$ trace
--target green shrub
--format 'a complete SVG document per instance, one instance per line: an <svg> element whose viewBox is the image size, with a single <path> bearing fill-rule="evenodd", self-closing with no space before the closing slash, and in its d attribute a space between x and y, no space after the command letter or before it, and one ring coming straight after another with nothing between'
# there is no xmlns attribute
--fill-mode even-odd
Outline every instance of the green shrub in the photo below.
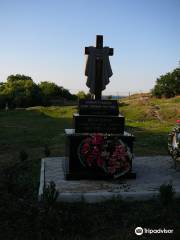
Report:
<svg viewBox="0 0 180 240"><path fill-rule="evenodd" d="M174 69L172 72L166 73L167 74L161 76L156 80L156 84L153 90L152 89L152 94L157 97L159 98L164 97L168 98L173 97L179 95L180 95L180 68L176 68L178 69Z"/></svg>

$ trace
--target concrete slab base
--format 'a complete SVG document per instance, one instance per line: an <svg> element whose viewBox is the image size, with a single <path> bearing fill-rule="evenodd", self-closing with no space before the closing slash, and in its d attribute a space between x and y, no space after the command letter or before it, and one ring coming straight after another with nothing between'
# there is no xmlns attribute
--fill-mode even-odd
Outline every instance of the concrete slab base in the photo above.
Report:
<svg viewBox="0 0 180 240"><path fill-rule="evenodd" d="M43 193L44 186L48 184L52 180L56 185L56 187L59 192L59 196L58 200L67 202L84 201L92 203L97 202L105 201L110 199L119 197L123 200L133 201L136 200L147 200L152 198L158 196L159 192L159 188L161 184L165 184L172 183L173 186L176 193L176 197L180 197L180 171L175 171L173 160L168 156L153 156L149 157L136 157L133 161L133 171L135 171L137 175L136 179L128 179L107 181L101 180L102 181L94 180L66 180L64 176L63 163L65 157L55 157L43 158L41 162L40 187L39 185L39 199Z"/></svg>

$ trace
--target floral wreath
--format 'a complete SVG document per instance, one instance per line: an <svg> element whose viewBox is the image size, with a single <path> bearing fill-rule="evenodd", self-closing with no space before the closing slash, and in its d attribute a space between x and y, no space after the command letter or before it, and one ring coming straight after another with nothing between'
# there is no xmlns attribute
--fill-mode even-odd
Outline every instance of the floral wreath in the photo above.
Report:
<svg viewBox="0 0 180 240"><path fill-rule="evenodd" d="M123 141L117 138L108 138L108 136L105 136L101 134L98 133L83 139L78 148L78 156L81 163L84 167L100 169L104 171L106 175L109 175L115 177L113 178L117 178L123 175L129 171L131 167L132 155L130 151L128 146L123 143Z"/></svg>
<svg viewBox="0 0 180 240"><path fill-rule="evenodd" d="M180 126L176 126L168 136L168 150L173 159L176 160L179 158L180 158Z"/></svg>

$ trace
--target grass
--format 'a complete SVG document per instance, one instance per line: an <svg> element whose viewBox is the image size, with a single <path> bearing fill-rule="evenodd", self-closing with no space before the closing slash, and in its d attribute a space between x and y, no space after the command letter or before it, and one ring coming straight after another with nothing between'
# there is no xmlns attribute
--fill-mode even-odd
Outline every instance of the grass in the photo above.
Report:
<svg viewBox="0 0 180 240"><path fill-rule="evenodd" d="M56 156L64 154L64 129L67 128L72 127L72 114L77 111L76 107L66 107L35 107L22 110L13 110L8 112L0 111L0 130L1 134L0 143L0 159L5 157L3 156L7 154L9 159L10 156L15 156L20 150L24 149L32 154L32 156L37 156L41 157L44 145L48 145L51 149L52 154ZM129 98L123 99L120 104L121 105L120 110L126 118L126 130L134 134L136 138L135 147L134 151L136 155L148 155L167 154L167 136L175 124L175 120L180 116L180 98L178 97L170 99L158 99L152 98L148 95L134 95ZM158 118L153 115L158 113Z"/></svg>
<svg viewBox="0 0 180 240"><path fill-rule="evenodd" d="M42 157L44 146L47 145L51 148L53 155L62 155L64 152L64 129L72 126L72 115L70 112L74 110L73 107L56 108L50 107L48 108L39 107L23 110L13 110L8 112L0 111L0 130L1 134L0 143L0 162L2 162L4 158L11 159L17 156L18 152L22 150L26 150L30 154L32 158L36 157L37 158Z"/></svg>
<svg viewBox="0 0 180 240"><path fill-rule="evenodd" d="M126 130L133 133L136 138L135 147L134 151L136 155L167 155L167 140L168 134L172 129L175 125L176 119L180 118L180 97L177 97L169 99L159 99L153 98L148 94L137 94L139 95L134 95L129 98L122 99L120 103L120 110L126 118Z"/></svg>
<svg viewBox="0 0 180 240"><path fill-rule="evenodd" d="M32 239L36 240L67 239L104 239L117 240L136 239L134 232L135 227L139 226L150 228L175 228L175 234L172 239L178 239L180 235L180 228L179 219L180 213L179 208L180 200L175 200L172 205L167 208L161 205L158 199L145 202L136 202L130 203L124 202L119 199L113 199L107 202L98 204L87 204L83 202L79 203L69 204L58 203L49 210L44 207L43 202L37 202L37 192L41 158L45 156L43 147L48 146L52 156L60 156L64 154L64 144L65 140L64 129L72 127L72 114L77 111L76 107L33 107L33 108L13 110L6 112L0 110L0 195L0 239L7 240L25 240ZM156 99L152 98L148 95L135 95L120 101L120 110L126 118L126 130L134 134L136 138L134 151L136 155L154 155L167 154L167 135L175 124L175 120L180 117L180 102L178 97L170 99ZM22 161L19 156L20 151L24 151L28 154L28 158ZM147 235L141 238L146 239Z"/></svg>

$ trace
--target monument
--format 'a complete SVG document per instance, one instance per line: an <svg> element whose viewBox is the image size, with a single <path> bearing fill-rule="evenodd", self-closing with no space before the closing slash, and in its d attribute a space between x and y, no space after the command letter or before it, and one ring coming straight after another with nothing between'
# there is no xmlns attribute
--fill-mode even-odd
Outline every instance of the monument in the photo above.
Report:
<svg viewBox="0 0 180 240"><path fill-rule="evenodd" d="M106 87L112 74L109 57L113 55L113 49L108 47L103 47L103 36L97 34L96 39L96 47L91 46L85 48L85 52L88 56L86 65L85 74L87 76L87 80L86 84L89 88L93 98L79 101L78 112L73 115L73 129L65 129L66 139L66 155L64 165L66 179L117 179L121 177L126 177L135 178L135 173L132 172L133 148L134 136L131 134L124 131L125 122L125 118L120 114L117 100L102 100L102 92Z"/></svg>
<svg viewBox="0 0 180 240"><path fill-rule="evenodd" d="M96 39L96 47L86 47L85 50L85 54L89 54L87 61L85 72L85 74L87 77L87 81L86 85L90 88L90 93L94 94L96 100L101 100L101 91L105 89L107 84L109 83L109 79L112 75L113 74L111 68L109 60L109 55L112 56L113 54L113 49L108 47L103 47L103 36L97 34Z"/></svg>

